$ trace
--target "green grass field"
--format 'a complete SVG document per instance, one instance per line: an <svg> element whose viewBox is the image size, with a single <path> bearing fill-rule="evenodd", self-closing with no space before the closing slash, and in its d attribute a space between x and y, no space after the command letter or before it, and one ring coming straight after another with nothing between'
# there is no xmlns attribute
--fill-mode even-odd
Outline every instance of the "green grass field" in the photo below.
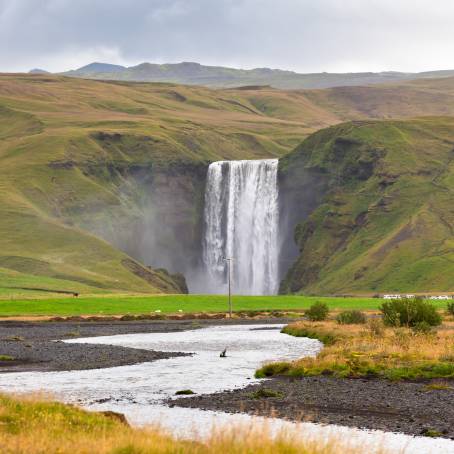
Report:
<svg viewBox="0 0 454 454"><path fill-rule="evenodd" d="M0 301L0 317L17 316L53 315L58 316L85 315L108 315L145 314L159 310L163 313L176 313L181 309L184 313L205 312L223 312L228 310L228 301L226 296L222 295L160 295L156 296L98 296L78 298L24 299L6 300ZM234 311L299 310L304 310L316 301L322 301L328 304L332 310L357 309L362 310L377 310L384 300L378 298L336 297L282 296L234 296L232 300ZM446 307L446 302L435 302L438 308Z"/></svg>

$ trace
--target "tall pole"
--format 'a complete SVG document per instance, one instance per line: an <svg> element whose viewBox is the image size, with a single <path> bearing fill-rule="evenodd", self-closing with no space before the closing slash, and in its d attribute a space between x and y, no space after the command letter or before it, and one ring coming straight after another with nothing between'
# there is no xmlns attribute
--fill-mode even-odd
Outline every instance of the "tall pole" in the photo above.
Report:
<svg viewBox="0 0 454 454"><path fill-rule="evenodd" d="M225 258L223 259L227 262L228 270L228 294L229 314L229 318L232 318L232 310L231 291L231 264L232 258Z"/></svg>

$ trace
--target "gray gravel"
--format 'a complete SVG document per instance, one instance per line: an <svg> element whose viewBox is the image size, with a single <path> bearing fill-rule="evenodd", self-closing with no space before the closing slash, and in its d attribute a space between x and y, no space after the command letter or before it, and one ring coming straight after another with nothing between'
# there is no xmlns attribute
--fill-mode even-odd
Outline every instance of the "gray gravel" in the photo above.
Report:
<svg viewBox="0 0 454 454"><path fill-rule="evenodd" d="M251 385L244 389L224 392L212 395L204 395L172 401L171 405L222 411L232 413L242 412L266 416L271 415L297 421L305 420L315 422L404 433L412 435L423 435L429 430L434 430L444 437L454 439L454 381L448 382L453 388L449 390L427 390L427 383L391 382L383 380L337 379L329 377L308 377L301 379L273 378L258 385ZM262 388L271 389L282 393L283 397L275 397L254 399L250 394Z"/></svg>
<svg viewBox="0 0 454 454"><path fill-rule="evenodd" d="M90 344L68 344L61 341L63 339L133 333L181 331L196 326L192 323L152 322L45 322L36 323L4 321L0 323L0 355L10 356L14 360L0 360L0 372L78 370L113 367L153 361L183 355L183 353L161 352L129 348L118 346Z"/></svg>
<svg viewBox="0 0 454 454"><path fill-rule="evenodd" d="M106 336L135 333L174 332L200 328L206 326L224 324L244 324L285 323L288 319L260 320L242 320L234 319L208 320L199 319L195 320L179 320L103 321L46 321L40 322L0 321L0 355L11 356L14 360L0 360L0 372L75 370L105 368L151 361L185 355L177 352L173 353L151 351L117 346L90 344L69 344L54 341L84 337Z"/></svg>

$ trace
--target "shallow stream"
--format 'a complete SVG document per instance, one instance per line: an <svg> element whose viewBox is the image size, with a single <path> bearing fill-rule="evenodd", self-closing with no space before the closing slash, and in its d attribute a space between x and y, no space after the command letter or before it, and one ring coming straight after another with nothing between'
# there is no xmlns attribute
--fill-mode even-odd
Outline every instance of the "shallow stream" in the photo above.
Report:
<svg viewBox="0 0 454 454"><path fill-rule="evenodd" d="M254 371L266 361L292 359L316 354L322 346L318 341L280 334L281 325L238 325L234 326L218 326L182 332L164 333L131 334L70 340L66 342L118 345L135 348L194 353L190 356L176 357L138 365L81 371L49 372L25 372L0 375L0 390L10 392L48 391L63 401L75 403L94 410L110 410L124 413L133 425L158 424L171 431L174 435L188 437L203 436L211 432L213 425L266 422L270 430L295 430L311 436L327 437L331 434L345 436L352 444L371 445L391 448L393 452L404 449L406 453L454 453L454 442L443 439L431 439L374 431L369 431L333 426L325 426L309 423L296 424L282 420L229 414L188 408L170 407L163 404L164 400L175 397L175 391L187 389L203 394L242 387L255 382ZM227 347L227 358L220 358L219 353Z"/></svg>

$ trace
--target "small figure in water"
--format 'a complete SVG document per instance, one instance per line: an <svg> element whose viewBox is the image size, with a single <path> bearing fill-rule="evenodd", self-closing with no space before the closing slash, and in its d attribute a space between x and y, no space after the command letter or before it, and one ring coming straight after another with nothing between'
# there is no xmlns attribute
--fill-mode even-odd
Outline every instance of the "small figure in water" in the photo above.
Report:
<svg viewBox="0 0 454 454"><path fill-rule="evenodd" d="M221 358L225 358L226 357L226 353L227 349L226 347L221 353L220 356Z"/></svg>

